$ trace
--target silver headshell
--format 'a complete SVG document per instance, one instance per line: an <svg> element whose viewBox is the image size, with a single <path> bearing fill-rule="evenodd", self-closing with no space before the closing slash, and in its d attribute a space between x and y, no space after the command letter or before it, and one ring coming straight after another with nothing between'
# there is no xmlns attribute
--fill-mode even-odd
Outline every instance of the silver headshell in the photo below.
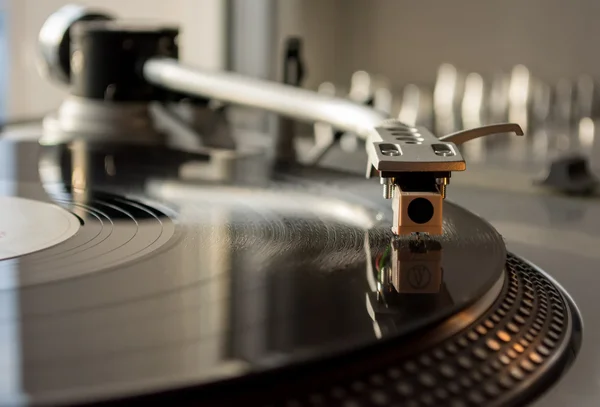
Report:
<svg viewBox="0 0 600 407"><path fill-rule="evenodd" d="M384 198L393 200L392 208L394 216L392 230L396 235L404 235L414 233L427 233L431 235L441 235L443 231L442 224L443 200L446 195L446 189L453 171L465 171L466 163L457 146L472 139L491 134L513 132L523 136L523 130L516 124L501 124L481 127L456 133L438 138L425 128L409 126L396 120L388 120L375 128L366 147L368 156L367 177L371 177L375 172L379 175Z"/></svg>

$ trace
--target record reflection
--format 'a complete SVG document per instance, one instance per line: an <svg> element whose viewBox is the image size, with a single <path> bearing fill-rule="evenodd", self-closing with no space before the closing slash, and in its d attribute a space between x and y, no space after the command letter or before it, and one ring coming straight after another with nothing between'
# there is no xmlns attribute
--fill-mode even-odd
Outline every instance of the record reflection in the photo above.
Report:
<svg viewBox="0 0 600 407"><path fill-rule="evenodd" d="M443 276L442 259L443 251L441 243L426 236L409 239L402 239L393 237L384 251L375 258L373 268L367 270L367 278L371 290L367 294L367 311L373 321L373 327L377 338L391 336L405 330L413 315L425 315L437 309L450 308L453 304L452 297L444 283Z"/></svg>

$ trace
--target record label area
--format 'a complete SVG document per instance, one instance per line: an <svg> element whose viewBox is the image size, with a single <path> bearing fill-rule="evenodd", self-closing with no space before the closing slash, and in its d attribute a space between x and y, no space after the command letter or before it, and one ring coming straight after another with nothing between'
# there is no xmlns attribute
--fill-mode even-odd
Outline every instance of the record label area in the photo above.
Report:
<svg viewBox="0 0 600 407"><path fill-rule="evenodd" d="M0 289L13 289L77 278L128 264L154 253L174 236L176 227L170 217L158 210L137 201L105 194L86 193L85 202L76 194L61 194L54 196L56 204L28 200L16 197L0 198L0 202L10 199L20 203L19 210L12 210L16 214L26 208L29 221L34 223L17 222L21 216L14 216L9 223L0 218L3 226L6 224L13 229L22 224L21 235L16 237L20 243L38 250L21 251L16 259L12 259L0 264L0 272L14 269L14 262L18 260L19 276L18 281L0 283ZM39 240L37 231L50 230L59 236L45 246L33 246ZM40 235L49 240L53 235L49 232ZM35 216L29 215L39 206L45 210L38 210ZM68 230L64 219L72 220ZM6 252L10 253L11 246L9 241Z"/></svg>
<svg viewBox="0 0 600 407"><path fill-rule="evenodd" d="M16 197L0 196L0 261L32 253L52 247L65 241L75 235L80 227L80 222L77 217L57 205Z"/></svg>

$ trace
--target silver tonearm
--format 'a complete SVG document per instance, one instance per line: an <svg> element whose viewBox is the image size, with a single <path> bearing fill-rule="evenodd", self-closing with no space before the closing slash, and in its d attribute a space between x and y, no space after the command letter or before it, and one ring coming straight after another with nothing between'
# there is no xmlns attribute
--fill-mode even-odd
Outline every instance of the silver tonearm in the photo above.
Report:
<svg viewBox="0 0 600 407"><path fill-rule="evenodd" d="M364 139L368 156L366 176L379 175L384 197L393 200L393 233L400 235L415 233L443 234L442 219L443 202L452 171L464 171L467 165L456 146L471 139L495 133L512 132L524 134L517 124L501 124L464 131L437 138L426 128L408 126L376 110L349 100L292 86L227 72L206 70L183 65L178 61L176 41L178 30L172 27L154 26L133 28L125 22L120 23L108 14L76 5L66 5L48 18L40 32L39 41L42 73L49 78L70 86L71 95L64 101L56 115L50 115L44 122L45 142L76 136L83 132L87 139L105 138L107 134L113 139L160 140L161 136L149 116L149 101L170 101L164 90L170 90L177 94L264 109L292 119L324 124ZM279 160L291 159L294 154L285 154L285 134L276 155ZM90 69L97 64L109 64L111 69ZM114 55L115 59L107 60L104 55ZM162 122L171 115L163 115Z"/></svg>

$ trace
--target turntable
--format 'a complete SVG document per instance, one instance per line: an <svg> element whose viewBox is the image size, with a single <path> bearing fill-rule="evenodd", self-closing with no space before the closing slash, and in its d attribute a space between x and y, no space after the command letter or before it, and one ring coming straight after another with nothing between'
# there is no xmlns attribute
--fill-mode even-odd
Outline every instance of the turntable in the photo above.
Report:
<svg viewBox="0 0 600 407"><path fill-rule="evenodd" d="M567 292L542 269L506 249L502 235L487 221L445 197L462 199L478 193L450 183L451 174L467 169L458 145L490 133L522 132L516 124L502 124L436 137L425 128L408 126L368 107L291 86L187 67L177 62L177 28L132 25L80 7L67 6L48 19L40 34L46 75L69 85L71 93L56 114L46 117L41 141L5 140L0 143L0 254L4 385L0 394L2 404L143 404L154 401L171 405L414 406L520 405L535 400L562 376L579 352L582 326L579 312ZM293 119L323 123L365 138L367 177L294 161L291 133L281 133L273 153L260 147L265 140L254 134L237 134L226 125L225 114L229 104L256 106Z"/></svg>

